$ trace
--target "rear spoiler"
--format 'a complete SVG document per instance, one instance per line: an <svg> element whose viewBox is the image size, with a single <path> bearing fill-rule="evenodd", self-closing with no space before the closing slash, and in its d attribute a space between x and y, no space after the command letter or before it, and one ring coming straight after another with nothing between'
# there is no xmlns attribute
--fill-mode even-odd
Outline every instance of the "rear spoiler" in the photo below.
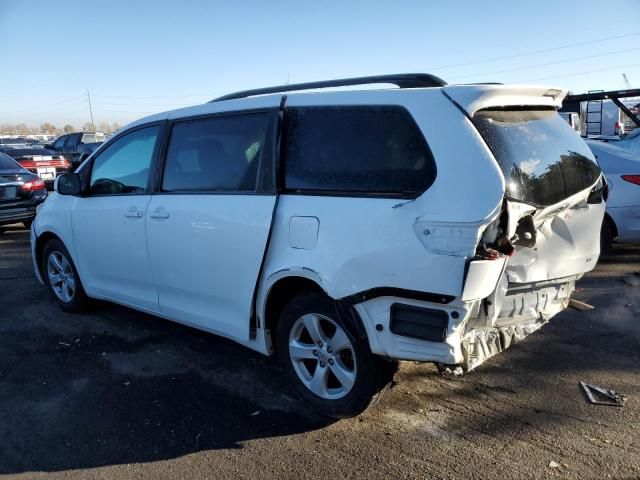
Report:
<svg viewBox="0 0 640 480"><path fill-rule="evenodd" d="M557 109L561 108L564 97L567 95L567 91L558 88L543 86L515 85L456 85L444 87L442 92L471 117L479 110L490 108L515 107L521 106L526 107L537 106Z"/></svg>

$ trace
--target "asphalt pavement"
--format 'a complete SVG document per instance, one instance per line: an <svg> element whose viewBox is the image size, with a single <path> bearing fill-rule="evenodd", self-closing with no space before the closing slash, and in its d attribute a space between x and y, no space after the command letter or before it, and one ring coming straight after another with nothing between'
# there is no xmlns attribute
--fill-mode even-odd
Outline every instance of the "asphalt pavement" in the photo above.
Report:
<svg viewBox="0 0 640 480"><path fill-rule="evenodd" d="M279 478L417 478L501 479L508 478L640 478L640 245L616 246L613 256L605 259L580 282L576 297L595 306L594 311L563 311L542 329L463 377L441 377L433 366L402 363L391 388L365 414L350 420L330 421L311 412L294 397L273 360L217 337L106 302L96 302L87 314L64 314L32 274L28 233L18 226L0 227L0 476L10 478L120 479ZM624 407L589 405L577 384L581 380L615 389L629 397Z"/></svg>

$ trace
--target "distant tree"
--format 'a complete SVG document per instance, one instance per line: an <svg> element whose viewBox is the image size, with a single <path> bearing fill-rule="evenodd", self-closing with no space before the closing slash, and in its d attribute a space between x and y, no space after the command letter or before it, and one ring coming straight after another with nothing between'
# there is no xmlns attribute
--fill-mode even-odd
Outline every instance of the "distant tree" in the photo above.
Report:
<svg viewBox="0 0 640 480"><path fill-rule="evenodd" d="M110 124L105 122L101 122L98 126L98 131L102 132L106 134L112 133Z"/></svg>
<svg viewBox="0 0 640 480"><path fill-rule="evenodd" d="M75 127L69 124L66 124L63 129L64 131L64 133L72 133L76 131Z"/></svg>
<svg viewBox="0 0 640 480"><path fill-rule="evenodd" d="M96 125L90 122L86 122L82 127L83 131L95 132L96 130Z"/></svg>
<svg viewBox="0 0 640 480"><path fill-rule="evenodd" d="M31 133L31 131L29 127L25 124L21 123L16 125L13 128L15 134L22 135L26 135Z"/></svg>
<svg viewBox="0 0 640 480"><path fill-rule="evenodd" d="M50 135L55 133L56 128L53 124L46 122L41 125L40 129L40 133L50 134Z"/></svg>
<svg viewBox="0 0 640 480"><path fill-rule="evenodd" d="M113 133L118 131L119 129L120 131L121 125L117 122L113 122L111 126L111 132Z"/></svg>

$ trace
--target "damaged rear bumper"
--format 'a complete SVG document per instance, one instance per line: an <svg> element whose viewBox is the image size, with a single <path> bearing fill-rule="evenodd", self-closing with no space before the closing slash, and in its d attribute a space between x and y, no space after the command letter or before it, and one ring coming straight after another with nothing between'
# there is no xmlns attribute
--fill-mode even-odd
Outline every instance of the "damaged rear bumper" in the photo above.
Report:
<svg viewBox="0 0 640 480"><path fill-rule="evenodd" d="M567 306L578 276L551 281L528 284L508 284L504 273L498 287L487 297L481 300L465 301L460 296L447 304L428 302L398 297L380 297L360 303L354 306L365 328L372 352L392 359L440 363L445 365L460 366L465 371L471 370L489 358L536 331Z"/></svg>
<svg viewBox="0 0 640 480"><path fill-rule="evenodd" d="M571 295L575 289L575 282L580 275L567 278L544 282L536 282L528 284L508 284L504 276L502 280L503 284L488 298L478 302L474 305L472 313L469 317L461 341L463 361L461 365L465 371L471 370L493 356L534 332L567 307Z"/></svg>

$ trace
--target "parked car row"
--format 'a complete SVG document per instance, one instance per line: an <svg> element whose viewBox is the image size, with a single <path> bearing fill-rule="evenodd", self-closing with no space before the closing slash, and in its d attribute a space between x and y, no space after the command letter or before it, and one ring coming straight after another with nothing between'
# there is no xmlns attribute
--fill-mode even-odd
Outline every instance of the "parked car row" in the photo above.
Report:
<svg viewBox="0 0 640 480"><path fill-rule="evenodd" d="M64 157L43 147L37 146L28 146L23 145L0 148L0 151L16 160L21 166L30 172L39 176L48 186L52 186L53 182L58 175L63 173L67 173L73 170L71 163Z"/></svg>
<svg viewBox="0 0 640 480"><path fill-rule="evenodd" d="M24 168L40 177L48 188L51 188L55 179L58 175L72 171L78 166L102 144L107 136L99 132L77 132L60 136L51 144L40 145L35 139L21 138L0 138L0 151L16 160Z"/></svg>
<svg viewBox="0 0 640 480"><path fill-rule="evenodd" d="M26 228L30 228L32 222L36 215L36 207L44 201L47 196L47 192L44 181L35 174L28 171L17 162L6 154L0 153L0 225L22 222Z"/></svg>

